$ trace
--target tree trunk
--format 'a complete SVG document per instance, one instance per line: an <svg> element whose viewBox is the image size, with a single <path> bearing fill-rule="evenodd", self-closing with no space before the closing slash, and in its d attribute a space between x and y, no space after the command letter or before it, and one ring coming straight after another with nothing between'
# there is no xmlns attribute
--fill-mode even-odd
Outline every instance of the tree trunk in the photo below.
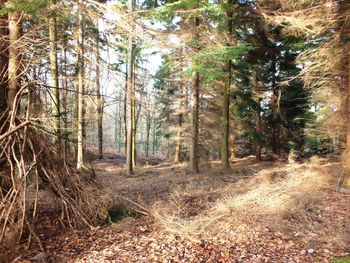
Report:
<svg viewBox="0 0 350 263"><path fill-rule="evenodd" d="M198 163L198 144L199 122L199 99L200 81L200 77L199 72L195 72L195 81L193 89L191 98L192 108L192 124L191 139L190 164L190 169L192 173L197 173L199 172ZM195 20L196 40L199 41L199 29L200 21L198 17L196 17ZM196 50L199 50L198 46Z"/></svg>
<svg viewBox="0 0 350 263"><path fill-rule="evenodd" d="M261 102L262 100L263 99L259 98L259 103L258 108L256 114L256 132L259 134L261 134L262 130L262 126L261 111ZM255 153L256 159L259 161L261 161L261 142L259 141L260 142L256 142Z"/></svg>
<svg viewBox="0 0 350 263"><path fill-rule="evenodd" d="M170 146L169 139L167 136L166 140L165 151L165 160L168 162L170 159Z"/></svg>
<svg viewBox="0 0 350 263"><path fill-rule="evenodd" d="M340 185L347 190L345 191L350 191L350 45L349 41L350 33L350 22L348 16L349 16L350 8L348 1L344 0L340 2L339 9L340 21L342 21L341 36L342 45L344 45L344 62L342 76L343 74L343 81L344 89L346 93L345 110L344 109L345 117L345 130L346 140L344 158L343 156L344 162L344 177Z"/></svg>
<svg viewBox="0 0 350 263"><path fill-rule="evenodd" d="M272 120L271 118L272 124L272 139L271 143L273 156L274 159L278 159L280 154L279 144L280 130L279 131L278 116L279 112L278 111L278 99L279 89L277 85L276 78L276 74L277 68L276 61L274 61L273 64L273 69L271 73L272 75L272 86L273 90L272 105Z"/></svg>
<svg viewBox="0 0 350 263"><path fill-rule="evenodd" d="M60 147L61 138L60 129L60 104L59 87L58 70L57 47L57 23L56 12L57 11L53 10L50 15L49 20L49 29L50 51L50 86L52 94L52 98L51 109L53 120L53 132L55 135L54 143ZM53 8L55 8L56 0L52 0Z"/></svg>
<svg viewBox="0 0 350 263"><path fill-rule="evenodd" d="M232 62L228 60L226 67L225 72L226 70L227 77L226 81L224 85L223 100L222 126L222 131L221 154L221 165L224 170L230 169L229 158L229 143L230 121L230 110L229 112L230 104L230 92L232 77ZM228 21L227 22L227 42L228 42L227 46L231 46L232 39L233 35L233 12L232 7L233 1L231 0L226 1L228 5L228 9L226 13Z"/></svg>
<svg viewBox="0 0 350 263"><path fill-rule="evenodd" d="M137 166L137 148L136 139L137 133L136 135L137 129L138 121L140 110L140 105L138 110L137 108L136 101L136 68L135 57L133 57L133 74L132 93L132 103L133 107L132 122L132 136L133 134L132 145L133 148L132 153L132 158L133 166ZM135 50L135 44L133 44L133 50Z"/></svg>
<svg viewBox="0 0 350 263"><path fill-rule="evenodd" d="M122 97L120 93L120 98L117 94L118 94L116 90L116 108L115 125L115 146L118 150L119 154L121 150L121 130L122 126L121 115L121 99Z"/></svg>
<svg viewBox="0 0 350 263"><path fill-rule="evenodd" d="M6 39L7 39L8 33L8 17L6 16L1 16L0 19L0 113L4 111L7 107L6 98L6 94L8 79L7 81L8 73L8 62L9 58L8 49L8 43ZM4 0L0 0L0 10L2 10L6 1Z"/></svg>
<svg viewBox="0 0 350 263"><path fill-rule="evenodd" d="M127 112L128 94L128 64L127 64L125 80L125 86L124 103L124 138L124 153L126 157L127 155L127 146L128 142L127 135L127 117L128 113Z"/></svg>
<svg viewBox="0 0 350 263"><path fill-rule="evenodd" d="M254 144L254 149L253 149L255 154L256 160L261 161L261 150L262 146L260 140L260 136L262 132L262 126L261 109L261 105L262 99L260 98L258 98L258 102L257 100L258 106L256 111L255 128L255 132L260 135L259 136L258 141L255 141ZM259 93L258 86L258 82L257 73L255 72L253 72L252 77L252 81L253 91L256 95L257 94Z"/></svg>
<svg viewBox="0 0 350 263"><path fill-rule="evenodd" d="M185 98L184 91L182 84L180 84L180 92L179 111L180 111L178 115L177 135L176 143L175 148L175 152L174 161L175 163L180 162L182 161L181 156L182 141L183 125L183 121L185 108L184 101Z"/></svg>
<svg viewBox="0 0 350 263"><path fill-rule="evenodd" d="M78 101L78 118L77 123L78 121L77 140L77 169L82 169L84 166L84 119L83 121L84 113L84 41L84 32L83 9L83 0L79 0L78 5L78 87L77 91Z"/></svg>
<svg viewBox="0 0 350 263"><path fill-rule="evenodd" d="M150 134L151 122L151 118L149 113L147 113L146 120L146 136L145 153L147 159L149 156L149 150Z"/></svg>
<svg viewBox="0 0 350 263"><path fill-rule="evenodd" d="M133 23L134 21L133 15L134 7L134 0L128 0L128 11L130 16L129 29L128 52L128 74L127 89L126 112L126 116L127 130L126 128L127 138L126 171L127 175L131 175L133 172L133 140L134 108L134 90L133 92L134 84L134 71L133 73L134 67L134 39L133 41L134 27Z"/></svg>
<svg viewBox="0 0 350 263"><path fill-rule="evenodd" d="M230 168L229 159L229 131L230 123L229 121L230 117L229 113L230 101L230 97L231 75L231 60L227 65L227 81L225 84L223 96L223 105L222 126L222 132L221 153L221 167L226 170Z"/></svg>
<svg viewBox="0 0 350 263"><path fill-rule="evenodd" d="M99 26L97 21L97 33L95 46L96 66L96 90L98 105L97 104L98 110L97 108L98 118L98 157L100 160L103 156L103 108L104 108L103 104L103 100L101 96L100 77L100 53L99 44L100 46L99 37Z"/></svg>
<svg viewBox="0 0 350 263"><path fill-rule="evenodd" d="M200 76L198 72L197 72L195 76L195 80L194 89L192 93L192 130L191 134L192 138L191 145L191 153L190 158L191 164L190 168L192 173L197 173L199 172L198 163L198 144L199 122L199 98L200 80Z"/></svg>
<svg viewBox="0 0 350 263"><path fill-rule="evenodd" d="M156 138L156 120L153 115L153 119L152 121L153 125L152 132L152 152L153 156L155 154Z"/></svg>
<svg viewBox="0 0 350 263"><path fill-rule="evenodd" d="M62 71L62 73L64 77L62 84L64 87L64 91L62 101L63 111L64 131L63 130L64 138L64 156L66 156L66 154L69 150L69 138L68 133L69 135L68 126L68 79L67 70L68 72L67 63L68 58L67 55L67 38L65 37L62 49L63 57L63 65L61 65Z"/></svg>
<svg viewBox="0 0 350 263"><path fill-rule="evenodd" d="M20 88L20 78L19 80L20 69L21 53L19 48L19 44L18 42L21 36L22 26L22 14L16 11L14 11L9 13L9 53L8 76L8 81L7 100L7 104L8 108L12 109L15 105L13 105L15 97Z"/></svg>
<svg viewBox="0 0 350 263"><path fill-rule="evenodd" d="M181 156L182 137L183 121L183 114L182 112L178 115L178 119L177 136L175 148L175 151L174 162L177 163L182 161Z"/></svg>

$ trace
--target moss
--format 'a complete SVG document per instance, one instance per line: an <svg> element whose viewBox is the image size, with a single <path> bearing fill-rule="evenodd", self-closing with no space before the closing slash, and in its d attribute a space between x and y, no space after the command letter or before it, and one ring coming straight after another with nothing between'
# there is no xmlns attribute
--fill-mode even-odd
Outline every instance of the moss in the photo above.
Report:
<svg viewBox="0 0 350 263"><path fill-rule="evenodd" d="M336 258L331 261L333 263L350 263L350 257L345 257L341 258Z"/></svg>

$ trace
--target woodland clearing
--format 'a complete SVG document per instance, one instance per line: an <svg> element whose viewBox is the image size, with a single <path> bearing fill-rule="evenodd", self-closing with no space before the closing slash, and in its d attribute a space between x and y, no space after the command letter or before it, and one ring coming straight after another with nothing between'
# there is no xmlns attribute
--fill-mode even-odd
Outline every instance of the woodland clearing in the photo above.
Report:
<svg viewBox="0 0 350 263"><path fill-rule="evenodd" d="M1 259L6 263L12 255L16 262L28 262L38 259L47 262L330 262L333 258L350 256L350 219L348 215L350 210L350 195L336 192L336 184L341 167L335 157L323 158L312 158L302 164L287 165L283 162L257 162L251 157L236 160L229 172L220 172L218 163L211 163L212 168L211 172L194 175L185 171L186 167L182 165L161 164L142 168L131 177L126 176L117 156L110 155L94 163L97 184L107 190L108 196L101 196L101 200L106 199L110 201L110 209L119 212L116 218L109 217L105 225L94 229L60 231L60 222L51 223L49 217L41 224L38 233L47 252L42 252L34 243L32 248L23 254L22 248L10 252Z"/></svg>

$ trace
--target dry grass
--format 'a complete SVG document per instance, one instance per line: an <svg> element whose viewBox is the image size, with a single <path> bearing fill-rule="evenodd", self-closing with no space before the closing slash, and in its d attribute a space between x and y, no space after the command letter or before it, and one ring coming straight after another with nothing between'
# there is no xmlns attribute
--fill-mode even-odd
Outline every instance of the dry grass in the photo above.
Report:
<svg viewBox="0 0 350 263"><path fill-rule="evenodd" d="M229 226L238 227L246 225L255 225L283 219L287 217L295 217L302 220L308 217L305 214L308 209L317 205L320 198L320 194L330 185L331 176L328 172L327 167L328 163L322 163L322 159L315 159L309 163L301 165L297 164L292 166L282 165L266 169L256 173L254 177L242 179L239 181L230 185L223 190L221 196L214 201L210 202L210 197L214 192L187 189L181 192L175 192L168 202L161 202L154 205L152 211L153 216L164 230L184 236L193 238L200 234L210 233L222 230ZM196 213L190 212L195 209L199 210ZM214 194L219 194L218 189Z"/></svg>

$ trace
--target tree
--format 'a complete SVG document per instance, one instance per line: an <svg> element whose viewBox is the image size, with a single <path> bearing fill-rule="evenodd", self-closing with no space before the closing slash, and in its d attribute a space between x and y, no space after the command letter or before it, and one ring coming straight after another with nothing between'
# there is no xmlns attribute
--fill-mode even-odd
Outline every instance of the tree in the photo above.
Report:
<svg viewBox="0 0 350 263"><path fill-rule="evenodd" d="M127 139L126 162L126 171L127 175L131 175L133 173L133 169L134 163L133 164L134 139L133 130L134 132L135 118L134 105L135 105L134 74L134 14L134 0L128 0L128 11L130 20L129 23L128 53L128 68L127 75L126 108L126 129Z"/></svg>
<svg viewBox="0 0 350 263"><path fill-rule="evenodd" d="M6 95L7 86L8 60L8 42L6 41L6 37L8 33L8 18L7 16L3 14L0 18L0 112L2 112L7 108ZM3 10L6 0L1 0L0 3L0 10Z"/></svg>
<svg viewBox="0 0 350 263"><path fill-rule="evenodd" d="M229 169L230 165L229 164L229 144L230 122L230 91L232 79L232 62L230 59L226 64L226 68L224 69L226 72L226 78L224 86L223 99L222 127L221 155L221 165L223 169ZM227 46L231 46L232 39L229 39L233 37L233 7L232 9L233 2L232 0L228 0L227 5L228 5L226 13L227 15Z"/></svg>
<svg viewBox="0 0 350 263"><path fill-rule="evenodd" d="M9 23L8 27L9 29L9 52L8 75L7 100L8 108L15 110L13 107L17 107L14 104L16 94L19 92L20 86L20 71L21 59L20 44L19 40L21 36L22 28L22 14L18 11L13 10L9 12Z"/></svg>
<svg viewBox="0 0 350 263"><path fill-rule="evenodd" d="M344 111L345 115L345 129L346 141L344 157L344 161L345 175L342 181L342 187L346 189L350 189L350 45L349 41L350 35L350 23L349 19L350 13L350 6L348 1L342 0L339 3L339 13L341 45L343 46L342 72L341 72L343 88L345 92L345 107Z"/></svg>
<svg viewBox="0 0 350 263"><path fill-rule="evenodd" d="M190 161L190 168L191 172L195 173L199 173L198 160L198 145L199 123L199 107L200 101L199 103L200 83L200 73L195 71L194 74L194 82L191 99L191 103L192 107L191 111L192 125L191 138ZM200 21L199 17L195 17L195 40L199 46L199 36L199 31ZM197 50L200 50L198 45Z"/></svg>
<svg viewBox="0 0 350 263"><path fill-rule="evenodd" d="M55 135L55 143L60 146L60 136L61 138L60 129L60 105L59 84L59 80L57 52L57 25L56 10L55 12L56 6L55 7L56 1L54 0L52 3L52 9L49 16L49 29L50 51L50 85L52 93L52 107L51 105L53 120L54 118L53 125L53 132Z"/></svg>
<svg viewBox="0 0 350 263"><path fill-rule="evenodd" d="M77 64L78 75L77 98L78 119L77 120L78 124L77 135L77 170L82 169L84 166L84 106L84 48L84 16L83 12L84 4L83 0L78 0L78 16L77 25L78 29L77 36L78 59Z"/></svg>
<svg viewBox="0 0 350 263"><path fill-rule="evenodd" d="M103 157L103 105L103 100L101 96L100 77L100 52L99 29L99 25L97 21L97 23L95 48L96 66L96 89L97 99L98 127L98 157L101 158Z"/></svg>

